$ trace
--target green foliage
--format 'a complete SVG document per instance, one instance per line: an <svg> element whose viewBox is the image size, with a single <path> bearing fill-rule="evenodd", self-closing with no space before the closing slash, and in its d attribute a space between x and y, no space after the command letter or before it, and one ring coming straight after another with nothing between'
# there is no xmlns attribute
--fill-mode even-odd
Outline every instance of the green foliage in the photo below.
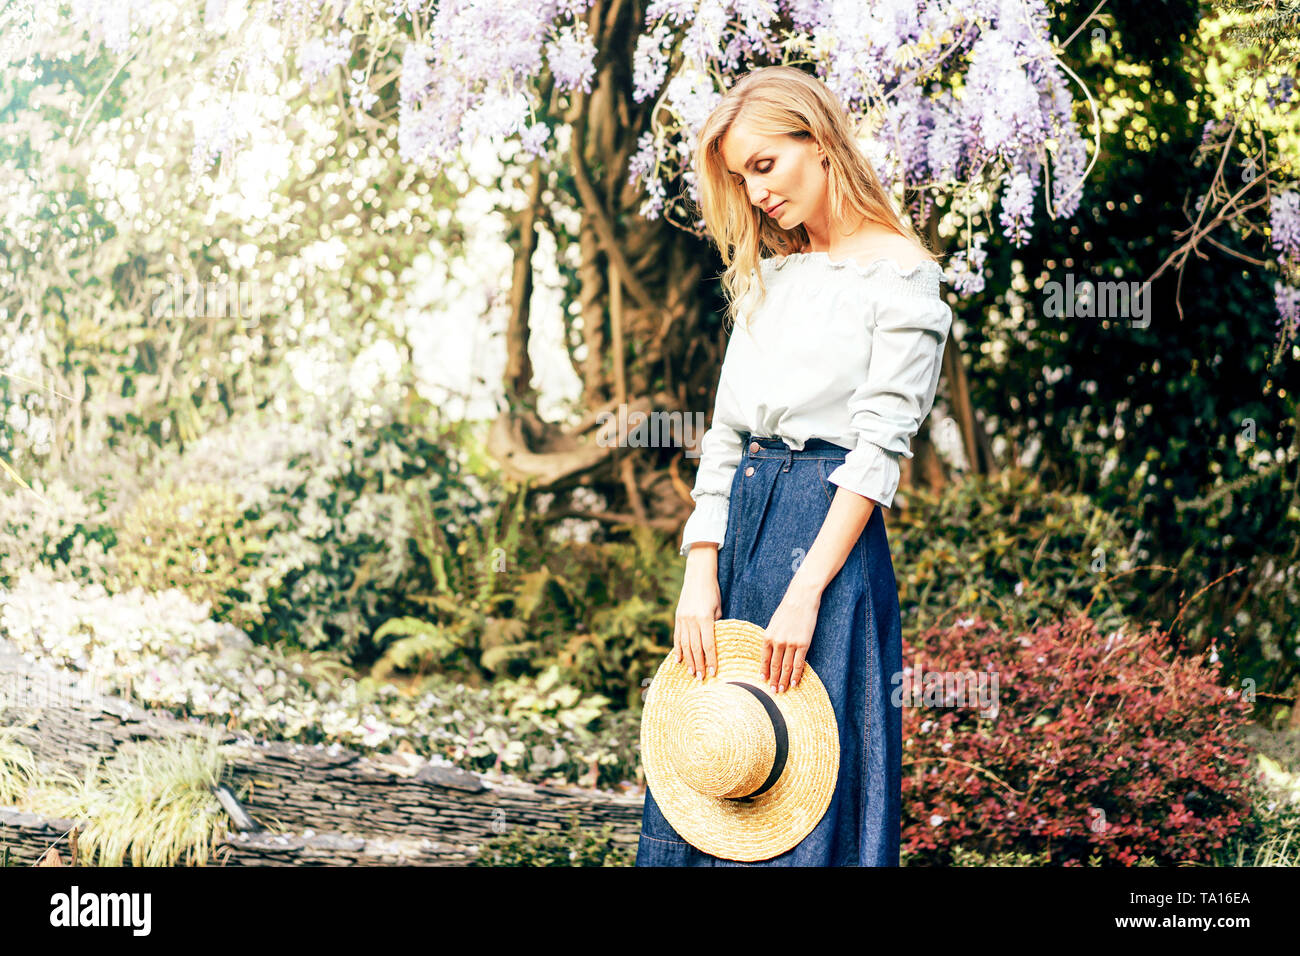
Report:
<svg viewBox="0 0 1300 956"><path fill-rule="evenodd" d="M185 738L128 742L110 757L96 756L79 782L61 770L32 792L24 807L32 812L78 820L82 828L77 842L82 864L100 866L151 866L206 865L216 848L226 837L226 816L212 790L221 778L223 763L218 750L219 731L210 731L205 739Z"/></svg>
<svg viewBox="0 0 1300 956"><path fill-rule="evenodd" d="M529 780L553 780L606 789L639 778L639 716L627 709L612 709L608 697L586 693L561 679L561 670L552 664L541 676L500 677L481 691L434 676L418 689L433 696L436 713L436 736L426 737L430 750L467 769L511 772ZM429 709L425 697L406 702L393 701L389 708L390 719L399 726L420 708ZM375 686L365 679L362 688Z"/></svg>
<svg viewBox="0 0 1300 956"><path fill-rule="evenodd" d="M104 517L102 499L95 493L88 493L70 483L67 476L57 476L47 481L35 478L29 491L14 484L0 485L0 550L0 587L12 587L21 571L45 567L60 577L95 584L106 584L109 565L108 552L116 540L112 528Z"/></svg>
<svg viewBox="0 0 1300 956"><path fill-rule="evenodd" d="M580 547L574 567L584 572L583 602L591 623L571 635L557 648L556 660L586 688L608 688L608 693L626 706L639 710L644 689L672 647L674 616L682 581L681 559L673 540L662 541L646 529L634 529L630 540L601 548Z"/></svg>
<svg viewBox="0 0 1300 956"><path fill-rule="evenodd" d="M240 600L264 547L267 522L245 521L236 492L227 485L207 482L176 484L166 480L142 494L121 517L115 530L116 544L111 553L116 571L110 582L110 590L121 591L137 586L152 592L175 587L185 592L196 603L209 602L214 617L242 628L263 623L261 608Z"/></svg>
<svg viewBox="0 0 1300 956"><path fill-rule="evenodd" d="M446 442L419 426L385 414L375 423L346 420L348 429L324 419L312 422L316 437L298 443L284 459L283 469L266 484L254 513L276 530L267 538L261 566L263 576L249 596L266 607L266 622L248 633L265 645L280 642L308 650L338 650L361 665L374 658L373 631L393 616L405 617L417 613L421 606L411 598L412 538L416 516L407 506L408 499L423 496L435 501L458 496L469 497L460 478L458 463Z"/></svg>
<svg viewBox="0 0 1300 956"><path fill-rule="evenodd" d="M538 645L526 639L529 607L522 605L514 615L512 595L499 587L506 579L499 574L517 551L524 520L524 494L507 481L504 496L475 517L450 498L442 501L443 510L427 495L409 494L408 505L415 517L410 540L424 561L414 578L417 592L410 599L426 608L431 619L408 617L388 620L374 633L374 640L383 650L371 673L379 677L397 670L452 673L477 686L488 676L509 672L510 662L530 659ZM391 635L399 638L384 647L380 642Z"/></svg>
<svg viewBox="0 0 1300 956"><path fill-rule="evenodd" d="M645 528L633 529L628 541L597 544L549 540L543 521L524 508L526 490L507 483L505 496L486 520L437 523L428 515L419 525L416 542L422 556L421 583L430 592L414 596L430 609L426 619L387 622L375 635L402 634L386 650L376 666L383 675L402 668L425 673L435 668L451 668L471 682L507 674L538 673L555 664L581 690L607 695L621 707L637 706L643 682L653 675L671 643L673 613L680 584L679 562L671 542Z"/></svg>
<svg viewBox="0 0 1300 956"><path fill-rule="evenodd" d="M0 634L17 649L61 668L66 679L98 675L105 693L127 696L141 705L274 739L309 744L342 744L366 752L402 749L444 758L470 770L498 770L532 778L611 788L637 777L637 715L612 708L607 697L582 693L562 681L557 668L473 687L440 672L399 684L357 674L338 653L255 644L230 624L211 620L206 610L175 589L154 593L105 594L101 588L26 574L0 600Z"/></svg>
<svg viewBox="0 0 1300 956"><path fill-rule="evenodd" d="M548 867L605 867L634 865L635 849L629 850L615 840L613 826L607 823L596 830L582 828L578 813L571 813L564 831L518 827L512 827L506 833L483 842L476 858L468 865L475 866Z"/></svg>
<svg viewBox="0 0 1300 956"><path fill-rule="evenodd" d="M956 618L977 615L1016 631L1069 616L1091 606L1090 614L1102 629L1113 629L1141 608L1142 591L1134 573L1138 542L1115 512L1099 508L1085 495L1047 489L1040 477L1021 469L1006 469L995 478L972 477L946 488L940 496L920 489L908 490L908 507L889 531L905 630L914 633Z"/></svg>
<svg viewBox="0 0 1300 956"><path fill-rule="evenodd" d="M414 617L389 618L372 636L378 643L391 636L399 638L387 647L382 656L371 669L370 676L380 680L387 678L394 669L416 669L418 675L422 673L425 666L432 665L444 672L449 669L445 662L459 652L461 644L460 635L448 628Z"/></svg>
<svg viewBox="0 0 1300 956"><path fill-rule="evenodd" d="M987 245L988 287L958 304L973 405L982 414L1001 462L1018 461L1041 475L1047 487L1083 492L1098 511L1115 513L1141 542L1133 563L1168 567L1134 576L1141 592L1139 619L1169 628L1180 644L1195 653L1217 646L1235 680L1251 677L1262 692L1294 694L1300 586L1295 574L1300 538L1300 437L1295 396L1300 389L1300 363L1293 345L1278 353L1277 249L1272 248L1260 143L1272 140L1269 156L1293 157L1300 112L1285 105L1263 110L1261 96L1242 98L1238 89L1264 60L1210 33L1202 4L1161 4L1162 31L1147 29L1151 5L1127 1L1107 6L1107 42L1081 48L1071 64L1086 87L1104 92L1100 147L1078 215L1053 219L1036 203L1034 234L1019 247L994 231ZM1051 292L1105 280L1145 289L1150 324L1046 308ZM1203 222L1228 217L1190 249L1186 225L1199 211ZM1282 176L1293 177L1295 163L1284 159Z"/></svg>
<svg viewBox="0 0 1300 956"><path fill-rule="evenodd" d="M38 778L40 772L33 754L18 738L19 726L2 726L0 730L0 805L15 806L25 799L28 790Z"/></svg>
<svg viewBox="0 0 1300 956"><path fill-rule="evenodd" d="M407 282L431 272L430 255L461 255L466 232L456 200L464 190L451 175L412 176L391 132L360 135L345 104L290 77L262 101L271 112L294 120L274 125L252 161L265 163L229 200L229 171L194 177L190 161L204 131L161 120L163 98L202 90L227 66L228 48L167 31L147 34L125 59L104 55L100 42L69 21L33 50L30 59L0 76L0 187L10 228L0 231L0 255L6 266L0 288L0 351L11 374L0 377L0 454L26 479L57 474L76 446L128 448L138 454L192 442L208 428L253 409L299 396L304 357L321 382L346 381L357 357L371 347L402 354L409 346L390 306ZM413 382L408 354L396 376L368 398L376 404L399 405Z"/></svg>
<svg viewBox="0 0 1300 956"><path fill-rule="evenodd" d="M643 528L633 529L624 541L597 543L549 540L542 517L521 506L524 490L511 487L486 520L434 522L426 516L416 531L421 556L420 581L429 591L415 596L431 613L389 621L376 634L377 640L393 637L376 666L375 676L442 671L474 683L509 674L536 674L553 665L577 688L609 697L614 706L639 710L642 690L671 648L673 617L681 582L681 563L672 540ZM909 491L909 507L889 529L906 630L913 634L940 621L977 614L1018 630L1088 609L1101 628L1112 628L1142 611L1138 539L1115 514L1094 507L1086 495L1048 491L1037 476L1011 468L993 480L976 477L949 487L940 495Z"/></svg>
<svg viewBox="0 0 1300 956"><path fill-rule="evenodd" d="M983 854L975 850L962 847L954 847L952 865L966 867L1011 866L1022 867L1050 865L1045 852L1004 852L989 854ZM914 865L912 856L900 850L900 866Z"/></svg>
<svg viewBox="0 0 1300 956"><path fill-rule="evenodd" d="M1277 751L1280 744L1290 743L1292 750L1289 761L1281 756L1277 760L1265 752L1256 753L1256 774L1251 791L1251 815L1244 836L1232 840L1219 851L1209 865L1218 866L1300 866L1300 764L1294 754L1296 734L1286 731L1274 732L1259 728L1253 742L1267 750Z"/></svg>
<svg viewBox="0 0 1300 956"><path fill-rule="evenodd" d="M411 580L415 557L413 535L418 516L407 503L421 501L436 527L446 522L450 502L471 523L482 507L474 496L476 477L462 473L455 428L441 430L387 413L368 414L357 406L308 405L286 420L263 413L247 413L209 431L182 450L168 449L153 458L141 488L122 493L108 510L67 489L42 512L40 523L21 517L30 504L22 494L0 495L0 526L21 530L24 556L30 559L56 546L71 553L67 568L58 576L100 581L112 592L139 586L150 592L175 586L197 603L210 602L215 618L235 624L260 644L339 652L363 666L375 657L372 632L391 617L411 617L422 611ZM102 527L110 548L100 561L111 573L94 576L75 573L94 557L81 529Z"/></svg>

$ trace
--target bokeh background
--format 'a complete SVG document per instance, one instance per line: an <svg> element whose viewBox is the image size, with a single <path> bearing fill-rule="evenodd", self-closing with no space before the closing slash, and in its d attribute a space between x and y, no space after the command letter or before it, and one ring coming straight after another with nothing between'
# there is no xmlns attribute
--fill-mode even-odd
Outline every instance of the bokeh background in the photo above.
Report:
<svg viewBox="0 0 1300 956"><path fill-rule="evenodd" d="M916 439L889 522L906 646L904 864L1294 865L1300 792L1300 433L1297 429L1300 293L1298 4L969 0L941 2L206 0L7 1L0 22L0 636L9 652L154 711L270 741L331 745L597 794L640 794L638 721L645 688L669 648L684 562L676 552L726 339L719 259L694 208L693 132L737 75L760 65L792 63L826 80L859 127L861 147L945 268L955 320L934 412ZM109 753L93 775L70 775L22 733L28 711L57 703L11 681L0 698L0 806L87 822L83 859L177 861L224 838L220 751L157 750L131 774ZM477 862L532 865L629 865L617 828L563 830L496 826ZM994 706L962 698L963 675L997 677ZM158 801L169 782L192 796L181 818Z"/></svg>

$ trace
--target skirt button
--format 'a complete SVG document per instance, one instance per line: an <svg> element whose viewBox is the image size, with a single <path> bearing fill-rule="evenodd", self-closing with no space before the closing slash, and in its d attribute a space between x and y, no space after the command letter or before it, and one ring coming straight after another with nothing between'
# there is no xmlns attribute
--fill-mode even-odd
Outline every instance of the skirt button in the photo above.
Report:
<svg viewBox="0 0 1300 956"><path fill-rule="evenodd" d="M752 476L754 472L754 466L748 466L745 472L746 476Z"/></svg>
<svg viewBox="0 0 1300 956"><path fill-rule="evenodd" d="M752 453L757 453L760 448L760 444L755 441L751 442L749 450Z"/></svg>

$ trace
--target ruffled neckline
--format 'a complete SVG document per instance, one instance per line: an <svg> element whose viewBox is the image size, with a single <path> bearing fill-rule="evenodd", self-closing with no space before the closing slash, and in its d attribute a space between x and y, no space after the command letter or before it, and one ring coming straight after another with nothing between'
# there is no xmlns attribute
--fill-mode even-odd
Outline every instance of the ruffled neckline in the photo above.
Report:
<svg viewBox="0 0 1300 956"><path fill-rule="evenodd" d="M828 251L812 251L761 258L760 263L770 268L779 270L790 264L801 264L809 262L816 262L837 270L847 270L862 276L869 276L879 268L886 266L890 267L900 279L907 279L924 269L932 269L939 279L946 281L942 267L932 260L922 260L906 270L893 257L880 257L865 265L852 258L841 260L832 260Z"/></svg>

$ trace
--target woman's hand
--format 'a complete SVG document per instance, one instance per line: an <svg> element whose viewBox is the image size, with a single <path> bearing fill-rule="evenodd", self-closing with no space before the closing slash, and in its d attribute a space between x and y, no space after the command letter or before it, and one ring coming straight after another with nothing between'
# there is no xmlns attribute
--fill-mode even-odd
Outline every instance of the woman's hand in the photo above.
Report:
<svg viewBox="0 0 1300 956"><path fill-rule="evenodd" d="M712 623L721 617L721 598L717 575L717 546L713 544L699 544L691 548L688 554L683 586L675 616L674 648L677 661L686 663L692 675L702 680L707 670L708 677L716 674L717 658Z"/></svg>
<svg viewBox="0 0 1300 956"><path fill-rule="evenodd" d="M822 592L819 588L806 586L796 581L791 583L765 631L761 670L764 681L769 682L772 693L780 693L800 684L806 655L811 644L817 620Z"/></svg>

